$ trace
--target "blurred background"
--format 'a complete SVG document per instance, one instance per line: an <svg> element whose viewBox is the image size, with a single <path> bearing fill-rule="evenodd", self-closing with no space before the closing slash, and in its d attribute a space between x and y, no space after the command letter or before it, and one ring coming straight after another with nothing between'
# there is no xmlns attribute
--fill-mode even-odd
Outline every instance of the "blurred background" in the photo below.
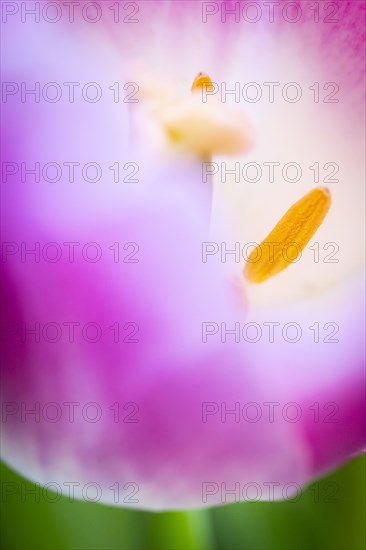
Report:
<svg viewBox="0 0 366 550"><path fill-rule="evenodd" d="M1 468L1 548L8 550L98 550L151 550L156 549L179 550L227 550L288 550L304 549L321 550L357 550L366 548L366 459L362 455L330 475L315 482L293 501L269 503L261 502L229 504L214 508L190 512L150 513L67 499L51 492L43 494L35 485L20 477L2 463Z"/></svg>

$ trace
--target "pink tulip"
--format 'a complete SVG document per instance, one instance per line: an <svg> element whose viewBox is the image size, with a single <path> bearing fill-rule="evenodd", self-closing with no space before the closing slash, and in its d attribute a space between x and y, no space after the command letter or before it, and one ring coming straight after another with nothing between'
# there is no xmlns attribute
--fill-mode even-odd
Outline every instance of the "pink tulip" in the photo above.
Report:
<svg viewBox="0 0 366 550"><path fill-rule="evenodd" d="M362 2L343 2L339 13L315 12L310 3L293 3L300 11L266 13L261 3L260 20L240 2L149 2L98 4L102 18L93 24L94 11L81 2L74 12L75 23L61 1L61 20L50 24L51 13L40 13L40 23L8 8L3 29L4 82L3 124L2 329L2 458L25 477L74 497L151 510L183 509L226 503L231 489L241 499L285 499L314 478L343 463L365 447L365 407L363 347L362 232L363 79ZM237 261L235 243L260 242L295 201L324 182L334 198L328 216L300 260L264 283L252 284L243 277L244 257ZM206 147L222 170L222 165L278 163L280 175L270 182L266 171L258 182L235 182L235 173L222 182L218 172L211 212L211 183L201 179L213 158L201 156ZM248 87L239 86L240 102L232 95L223 103L222 92L236 83L257 82L262 94L270 92L266 82L281 82L273 88L274 101L243 99ZM191 81L200 70L208 71L217 86L205 105L190 96ZM291 162L302 166L303 176L295 182L282 167ZM323 247L330 242L338 245L338 262L323 262L333 249ZM302 99L286 101L297 90L283 84L300 82ZM136 93L139 103L126 103L127 94ZM36 89L35 95L26 94L22 82ZM137 84L122 88L132 74ZM61 90L58 102L48 99ZM327 103L331 93L340 101Z"/></svg>

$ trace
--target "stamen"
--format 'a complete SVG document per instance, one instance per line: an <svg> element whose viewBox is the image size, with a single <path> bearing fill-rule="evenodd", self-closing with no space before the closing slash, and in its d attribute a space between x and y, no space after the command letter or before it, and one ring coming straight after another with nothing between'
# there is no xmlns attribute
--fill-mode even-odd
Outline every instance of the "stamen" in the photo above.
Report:
<svg viewBox="0 0 366 550"><path fill-rule="evenodd" d="M248 258L244 273L247 280L253 283L260 283L277 274L294 262L315 233L323 221L330 207L331 197L329 190L323 186L314 189L304 196L289 209L262 243L254 249Z"/></svg>
<svg viewBox="0 0 366 550"><path fill-rule="evenodd" d="M213 86L212 81L208 74L201 72L199 72L195 79L194 79L191 90L192 92L196 92L201 90L204 89L207 91L213 91Z"/></svg>

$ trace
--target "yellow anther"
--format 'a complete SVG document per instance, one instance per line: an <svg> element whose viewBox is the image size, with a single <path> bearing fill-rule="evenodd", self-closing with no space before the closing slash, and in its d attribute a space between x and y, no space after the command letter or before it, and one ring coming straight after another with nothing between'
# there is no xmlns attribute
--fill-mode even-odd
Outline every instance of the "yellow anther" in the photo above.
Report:
<svg viewBox="0 0 366 550"><path fill-rule="evenodd" d="M203 89L207 91L213 91L213 86L212 81L208 74L201 72L199 72L195 79L194 79L191 90L193 92L199 91Z"/></svg>
<svg viewBox="0 0 366 550"><path fill-rule="evenodd" d="M289 209L262 243L253 250L248 259L244 272L246 279L253 283L260 283L277 274L294 262L315 233L323 221L330 207L331 197L329 190L323 187L314 189L304 196Z"/></svg>

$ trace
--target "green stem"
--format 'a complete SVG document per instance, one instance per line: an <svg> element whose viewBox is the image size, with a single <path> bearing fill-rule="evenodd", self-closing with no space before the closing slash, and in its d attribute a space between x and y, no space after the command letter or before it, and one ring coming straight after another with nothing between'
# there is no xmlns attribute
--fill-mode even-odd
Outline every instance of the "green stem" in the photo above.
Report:
<svg viewBox="0 0 366 550"><path fill-rule="evenodd" d="M198 511L176 512L169 512L150 514L150 518L146 544L146 550L214 550L215 544L212 528L210 510L200 510Z"/></svg>

